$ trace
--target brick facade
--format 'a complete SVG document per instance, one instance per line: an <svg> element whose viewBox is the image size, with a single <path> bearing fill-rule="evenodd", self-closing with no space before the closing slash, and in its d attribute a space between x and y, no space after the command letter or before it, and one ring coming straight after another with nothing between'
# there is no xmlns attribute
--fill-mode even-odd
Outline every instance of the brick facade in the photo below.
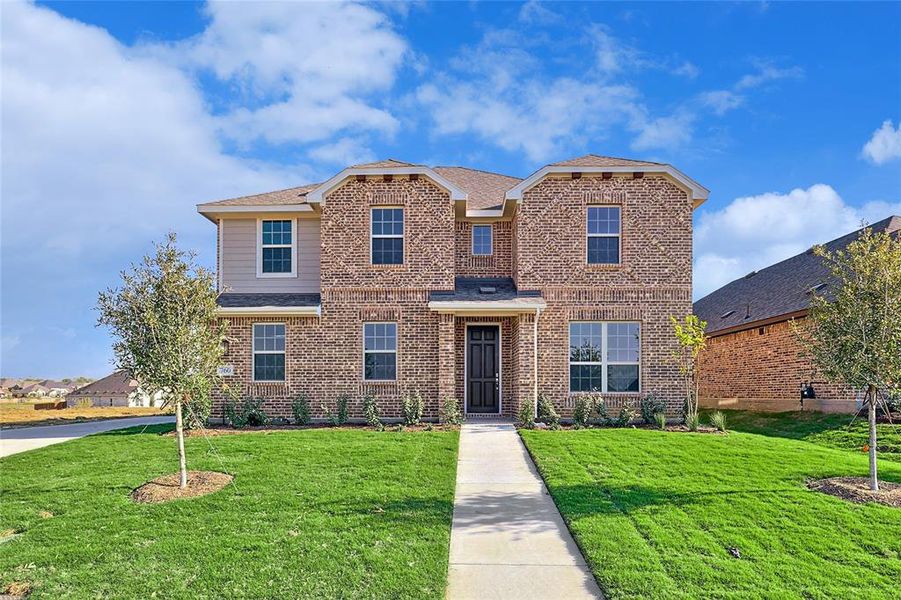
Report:
<svg viewBox="0 0 901 600"><path fill-rule="evenodd" d="M762 411L781 411L798 410L800 406L800 387L803 382L812 382L817 398L805 400L804 409L828 412L855 412L859 406L858 394L852 389L825 381L802 353L802 349L788 321L784 321L710 338L707 348L701 356L701 406L712 408L729 408Z"/></svg>
<svg viewBox="0 0 901 600"><path fill-rule="evenodd" d="M400 395L406 390L420 390L426 401L425 418L437 418L441 397L455 395L462 409L465 395L465 331L468 323L499 323L501 330L501 413L514 417L521 403L534 401L537 358L537 389L547 394L567 417L574 403L569 390L569 322L575 320L634 321L641 323L641 391L637 394L610 394L605 398L612 408L650 391L664 399L673 416L681 409L677 368L668 359L675 345L668 318L691 312L691 270L692 202L690 194L664 176L603 176L574 178L548 177L526 192L511 218L494 220L494 254L490 257L471 256L471 220L457 220L450 194L424 177L354 178L329 193L321 208L321 317L228 317L230 344L225 362L234 366L234 375L223 380L247 394L265 398L264 410L271 416L290 417L292 398L301 391L310 397L314 417L323 417L322 403L333 409L338 394L349 394L351 417L361 417L360 395L369 389L377 395L383 417L400 417ZM454 277L513 277L520 290L539 290L548 306L538 315L528 313L481 316L443 315L428 309L429 292L454 289ZM619 266L586 265L586 206L616 204L622 208L622 258ZM398 327L397 382L368 384L363 381L363 322L394 321ZM251 325L263 322L286 323L286 382L276 384L252 383ZM402 206L405 210L404 265L372 266L370 259L370 209L374 206ZM223 390L215 391L213 417L223 417Z"/></svg>

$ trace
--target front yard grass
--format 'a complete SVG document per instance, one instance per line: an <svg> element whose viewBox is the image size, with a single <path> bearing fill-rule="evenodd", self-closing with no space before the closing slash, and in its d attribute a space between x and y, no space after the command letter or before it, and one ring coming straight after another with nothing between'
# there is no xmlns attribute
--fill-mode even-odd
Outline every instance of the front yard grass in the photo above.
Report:
<svg viewBox="0 0 901 600"><path fill-rule="evenodd" d="M358 429L323 429L219 436L211 439L214 451L203 436L186 439L189 469L235 473L235 484L205 497L152 505L131 503L129 493L144 482L177 469L174 438L158 434L172 427L158 426L110 432L0 460L0 530L16 530L21 534L0 544L0 592L13 581L32 585L32 598L441 598L445 592L458 432L393 433Z"/></svg>
<svg viewBox="0 0 901 600"><path fill-rule="evenodd" d="M795 411L789 412L769 413L734 410L722 410L726 416L727 428L745 432L801 440L828 447L846 449L864 453L863 447L868 443L868 423L865 415L856 418L847 414L830 414L809 411L803 412ZM901 462L901 423L897 419L895 424L883 423L877 424L877 448L881 459ZM706 417L702 417L702 421L706 422Z"/></svg>
<svg viewBox="0 0 901 600"><path fill-rule="evenodd" d="M789 439L737 433L725 435L677 433L632 429L569 431L521 431L551 493L608 598L897 598L901 584L901 510L877 505L858 505L805 488L805 478L867 474L867 456ZM881 460L881 474L885 480L901 481L901 465ZM741 558L734 557L729 548L737 550Z"/></svg>

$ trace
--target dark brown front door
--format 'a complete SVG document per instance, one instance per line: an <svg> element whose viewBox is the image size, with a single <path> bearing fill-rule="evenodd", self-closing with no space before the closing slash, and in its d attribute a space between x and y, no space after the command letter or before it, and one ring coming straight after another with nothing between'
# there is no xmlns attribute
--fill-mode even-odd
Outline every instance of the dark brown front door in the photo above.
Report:
<svg viewBox="0 0 901 600"><path fill-rule="evenodd" d="M500 379L500 368L499 325L480 325L467 328L467 406L467 411L471 413L499 413Z"/></svg>

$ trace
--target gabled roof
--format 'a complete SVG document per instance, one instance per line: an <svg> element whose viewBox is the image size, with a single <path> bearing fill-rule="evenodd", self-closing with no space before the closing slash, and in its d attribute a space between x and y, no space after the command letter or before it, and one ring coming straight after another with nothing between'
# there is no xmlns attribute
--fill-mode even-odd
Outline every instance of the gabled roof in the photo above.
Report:
<svg viewBox="0 0 901 600"><path fill-rule="evenodd" d="M81 395L100 394L106 394L127 395L135 391L138 387L138 383L123 371L117 371L103 378L90 383L75 390L71 394Z"/></svg>
<svg viewBox="0 0 901 600"><path fill-rule="evenodd" d="M604 172L617 173L661 173L667 175L689 190L695 207L704 202L709 194L709 190L674 167L668 164L634 160L588 154L584 156L546 165L507 191L505 195L506 199L521 202L524 193L549 175L557 173L571 173L575 172L592 173Z"/></svg>
<svg viewBox="0 0 901 600"><path fill-rule="evenodd" d="M829 294L832 278L821 259L809 250L733 281L694 303L694 313L708 323L707 334L753 326L759 322L793 315L808 309L813 291L821 295ZM890 233L901 231L901 216L891 216L869 226L874 232L884 231ZM861 234L863 228L824 244L827 250L832 251L845 248Z"/></svg>
<svg viewBox="0 0 901 600"><path fill-rule="evenodd" d="M473 210L501 210L504 204L506 191L521 181L519 178L486 171L463 167L438 166L432 169L468 193L467 208Z"/></svg>
<svg viewBox="0 0 901 600"><path fill-rule="evenodd" d="M381 160L372 162L353 165L349 168L383 168L404 167L425 166L389 158L390 159Z"/></svg>
<svg viewBox="0 0 901 600"><path fill-rule="evenodd" d="M666 166L663 163L652 162L591 154L586 155L554 163L549 166L582 167L612 167L616 166L620 167L637 166Z"/></svg>

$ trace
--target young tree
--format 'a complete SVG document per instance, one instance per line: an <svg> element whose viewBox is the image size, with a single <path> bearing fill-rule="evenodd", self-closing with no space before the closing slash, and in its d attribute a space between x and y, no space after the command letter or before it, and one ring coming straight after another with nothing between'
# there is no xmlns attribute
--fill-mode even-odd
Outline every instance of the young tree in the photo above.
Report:
<svg viewBox="0 0 901 600"><path fill-rule="evenodd" d="M699 422L698 410L699 390L700 382L698 357L706 346L706 331L707 322L692 314L685 316L684 320L680 321L671 316L670 319L679 345L678 349L673 351L673 358L679 368L685 387L685 422L691 430L696 430Z"/></svg>
<svg viewBox="0 0 901 600"><path fill-rule="evenodd" d="M184 447L183 410L186 406L193 415L208 400L212 381L221 357L224 328L216 319L216 291L214 274L195 264L195 253L177 249L175 233L169 233L165 243L155 245L155 253L144 257L141 263L121 273L122 287L100 293L98 302L99 324L108 326L115 337L113 348L117 368L124 370L148 393L163 391L166 404L174 403L180 473L180 487L187 486L187 471Z"/></svg>
<svg viewBox="0 0 901 600"><path fill-rule="evenodd" d="M884 232L875 233L868 228L844 250L832 252L821 246L814 247L815 254L820 257L832 276L828 295L813 294L805 325L795 325L795 331L812 361L828 379L841 382L855 389L865 390L865 400L868 407L869 437L870 489L879 490L876 457L876 412L879 390L890 391L901 387L901 240Z"/></svg>

